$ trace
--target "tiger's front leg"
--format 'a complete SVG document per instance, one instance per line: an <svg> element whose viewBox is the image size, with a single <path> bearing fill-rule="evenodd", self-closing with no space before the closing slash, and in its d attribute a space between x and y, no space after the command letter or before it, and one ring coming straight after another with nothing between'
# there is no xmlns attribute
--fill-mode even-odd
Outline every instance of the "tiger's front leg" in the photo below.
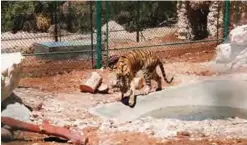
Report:
<svg viewBox="0 0 247 145"><path fill-rule="evenodd" d="M128 102L129 106L134 106L135 102L135 87L133 81L131 84L130 90L129 101Z"/></svg>
<svg viewBox="0 0 247 145"><path fill-rule="evenodd" d="M130 96L131 94L131 90L129 90L125 93L126 92L120 92L121 94L121 100L123 100L126 96Z"/></svg>
<svg viewBox="0 0 247 145"><path fill-rule="evenodd" d="M124 93L123 92L119 92L121 93L121 99L122 101L124 97Z"/></svg>

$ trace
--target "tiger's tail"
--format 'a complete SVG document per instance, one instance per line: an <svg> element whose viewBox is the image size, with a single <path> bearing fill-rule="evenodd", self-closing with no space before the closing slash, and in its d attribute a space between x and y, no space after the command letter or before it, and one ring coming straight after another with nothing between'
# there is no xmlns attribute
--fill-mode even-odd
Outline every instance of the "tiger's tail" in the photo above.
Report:
<svg viewBox="0 0 247 145"><path fill-rule="evenodd" d="M167 79L166 74L164 68L164 67L161 61L159 61L158 64L161 70L163 77L166 82L170 84L173 80L175 78L173 77L169 80Z"/></svg>

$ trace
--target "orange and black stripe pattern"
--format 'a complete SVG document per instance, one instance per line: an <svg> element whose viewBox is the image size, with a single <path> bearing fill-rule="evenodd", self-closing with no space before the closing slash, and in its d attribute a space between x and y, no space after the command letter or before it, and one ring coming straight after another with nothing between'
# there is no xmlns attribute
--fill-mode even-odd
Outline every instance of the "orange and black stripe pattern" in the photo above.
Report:
<svg viewBox="0 0 247 145"><path fill-rule="evenodd" d="M127 53L127 54L120 57L116 65L117 73L117 77L120 88L120 90L124 90L120 92L125 93L127 93L126 92L131 86L130 87L131 82L135 76L138 71L142 69L146 83L146 86L149 86L151 89L151 79L155 80L158 84L158 86L157 90L161 90L161 78L156 72L156 67L159 66L160 68L165 81L168 83L171 83L173 79L169 80L167 79L163 65L159 58L153 53L151 51L147 50L134 50Z"/></svg>

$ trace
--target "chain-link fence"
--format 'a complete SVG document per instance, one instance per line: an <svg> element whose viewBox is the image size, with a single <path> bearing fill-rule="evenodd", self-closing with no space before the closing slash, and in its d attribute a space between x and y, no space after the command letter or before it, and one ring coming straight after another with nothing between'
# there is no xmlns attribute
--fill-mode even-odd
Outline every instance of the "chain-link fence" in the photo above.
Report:
<svg viewBox="0 0 247 145"><path fill-rule="evenodd" d="M25 57L23 64L23 70L27 76L29 73L31 76L54 74L66 71L71 71L75 69L93 68L92 64L95 58L94 50L96 42L94 30L95 26L95 13L93 10L94 4L91 2L78 2L38 1L28 2L20 1L2 1L2 21L1 50L2 53L21 52Z"/></svg>
<svg viewBox="0 0 247 145"><path fill-rule="evenodd" d="M195 2L183 1L149 2L143 2L137 1L135 2L128 2L127 7L121 7L122 3L110 3L105 12L103 12L103 16L108 22L108 31L106 30L107 22L102 28L103 36L108 43L108 56L123 55L129 51L126 50L139 49L147 49L155 51L165 60L168 57L182 54L186 52L193 52L214 49L217 44L223 39L223 24L224 2ZM110 15L113 8L117 7L119 14L114 16Z"/></svg>
<svg viewBox="0 0 247 145"><path fill-rule="evenodd" d="M107 66L110 57L122 55L133 49L149 49L154 51L163 59L174 56L181 55L187 52L192 53L207 50L213 50L217 44L222 41L224 29L228 28L228 24L224 23L228 18L226 16L226 10L237 9L239 6L238 15L243 12L241 4L231 2L230 7L226 7L225 2L221 1L210 2L206 1L199 2L191 1L152 1L148 2L144 1L109 1L99 2L98 8L95 1L90 1L25 1L2 1L2 36L1 53L17 52L20 51L26 56L23 66L25 74L29 74L34 76L53 74L70 71L77 69L95 68L96 64L101 63ZM239 16L235 19L238 24L243 16ZM96 36L101 34L101 38ZM230 27L232 21L230 18Z"/></svg>
<svg viewBox="0 0 247 145"><path fill-rule="evenodd" d="M247 24L247 2L245 1L231 1L230 5L229 6L229 11L230 13L229 18L230 16L229 21L229 30L232 30L234 27L239 26L245 24Z"/></svg>

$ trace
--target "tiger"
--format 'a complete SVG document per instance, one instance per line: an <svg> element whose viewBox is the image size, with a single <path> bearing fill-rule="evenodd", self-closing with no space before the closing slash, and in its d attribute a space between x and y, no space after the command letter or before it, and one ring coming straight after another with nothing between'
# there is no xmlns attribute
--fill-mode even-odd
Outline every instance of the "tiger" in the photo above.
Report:
<svg viewBox="0 0 247 145"><path fill-rule="evenodd" d="M149 94L151 91L151 79L156 81L157 83L157 87L156 91L162 90L162 86L161 77L157 74L156 69L157 66L159 66L161 70L164 79L167 83L171 83L173 81L174 77L173 77L169 80L167 79L165 71L163 65L161 61L154 53L149 50L134 50L130 51L125 55L120 56L118 59L114 68L116 69L117 85L120 90L121 96L121 100L123 100L124 96L124 94L130 91L128 105L133 107L135 103L135 87L133 83L132 82L133 79L140 70L142 71L144 76L145 82L145 88L143 92L141 92L145 95Z"/></svg>

